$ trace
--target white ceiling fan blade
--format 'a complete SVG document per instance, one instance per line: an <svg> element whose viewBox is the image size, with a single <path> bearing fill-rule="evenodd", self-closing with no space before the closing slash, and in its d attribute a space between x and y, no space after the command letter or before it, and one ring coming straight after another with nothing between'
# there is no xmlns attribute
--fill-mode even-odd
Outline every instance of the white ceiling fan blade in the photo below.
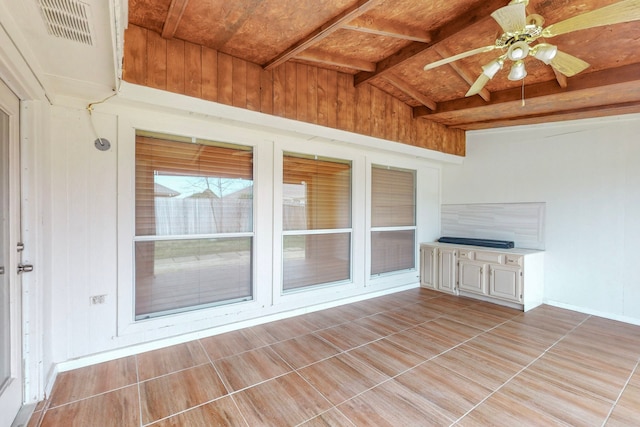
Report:
<svg viewBox="0 0 640 427"><path fill-rule="evenodd" d="M559 51L558 50L554 58L550 60L549 65L550 65L561 73L568 77L571 77L581 72L590 66L588 63L576 57L566 53Z"/></svg>
<svg viewBox="0 0 640 427"><path fill-rule="evenodd" d="M465 52L431 63L424 66L425 71L459 60L467 57L482 53L492 51L498 47L494 45L490 45Z"/></svg>
<svg viewBox="0 0 640 427"><path fill-rule="evenodd" d="M633 21L640 20L640 0L623 0L608 6L578 15L551 25L544 29L542 36L548 38L574 31L601 26Z"/></svg>
<svg viewBox="0 0 640 427"><path fill-rule="evenodd" d="M505 33L511 33L523 30L526 25L526 7L524 3L514 3L496 10L491 15L501 27Z"/></svg>
<svg viewBox="0 0 640 427"><path fill-rule="evenodd" d="M465 97L469 97L477 94L480 93L485 86L489 81L491 77L489 77L483 73L482 73L474 83L469 90L465 95Z"/></svg>

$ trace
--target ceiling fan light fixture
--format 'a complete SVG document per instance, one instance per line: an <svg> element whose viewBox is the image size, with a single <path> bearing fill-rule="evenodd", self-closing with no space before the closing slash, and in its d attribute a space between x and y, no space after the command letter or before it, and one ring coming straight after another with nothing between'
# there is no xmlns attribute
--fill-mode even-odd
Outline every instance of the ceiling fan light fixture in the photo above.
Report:
<svg viewBox="0 0 640 427"><path fill-rule="evenodd" d="M485 75L491 79L495 76L497 72L503 68L504 62L504 58L500 57L482 66L483 72L484 76Z"/></svg>
<svg viewBox="0 0 640 427"><path fill-rule="evenodd" d="M543 26L545 21L543 17L541 15L537 14L531 14L526 17L526 21L527 25L529 25L537 27L541 27Z"/></svg>
<svg viewBox="0 0 640 427"><path fill-rule="evenodd" d="M545 43L538 43L532 50L533 56L547 65L554 59L558 51L557 46Z"/></svg>
<svg viewBox="0 0 640 427"><path fill-rule="evenodd" d="M522 60L528 55L530 47L525 41L519 41L512 44L509 48L507 55L510 60L515 61Z"/></svg>
<svg viewBox="0 0 640 427"><path fill-rule="evenodd" d="M516 81L521 80L525 78L527 74L524 63L522 60L517 60L512 66L510 72L508 76L508 79L512 81Z"/></svg>

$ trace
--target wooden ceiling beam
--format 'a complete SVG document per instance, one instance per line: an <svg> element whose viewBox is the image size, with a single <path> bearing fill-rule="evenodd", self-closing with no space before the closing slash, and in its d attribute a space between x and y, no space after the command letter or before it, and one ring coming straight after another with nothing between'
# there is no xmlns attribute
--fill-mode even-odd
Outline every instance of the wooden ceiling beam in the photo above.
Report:
<svg viewBox="0 0 640 427"><path fill-rule="evenodd" d="M383 36L426 43L431 42L431 34L427 31L420 29L410 28L405 25L396 23L385 19L375 19L371 17L364 17L362 16L355 19L344 26L345 29Z"/></svg>
<svg viewBox="0 0 640 427"><path fill-rule="evenodd" d="M556 80L558 84L562 89L566 89L568 85L567 77L556 69L552 67L552 69L556 78Z"/></svg>
<svg viewBox="0 0 640 427"><path fill-rule="evenodd" d="M383 77L385 81L392 85L405 94L409 96L415 100L419 102L424 106L432 110L437 110L437 103L420 92L415 88L405 83L405 82L390 74L388 74Z"/></svg>
<svg viewBox="0 0 640 427"><path fill-rule="evenodd" d="M489 16L497 9L505 6L505 0L488 0L482 2L476 7L464 13L460 16L450 21L431 33L432 39L429 43L414 42L380 61L376 65L376 71L372 72L363 72L359 73L354 76L354 84L357 86L367 82L372 79L383 75L399 65L428 49L433 48L447 39L459 33L483 22L488 19L493 19ZM499 28L496 23L496 29L499 30Z"/></svg>
<svg viewBox="0 0 640 427"><path fill-rule="evenodd" d="M599 88L605 86L634 82L640 81L640 63L623 66L585 74L579 74L569 79L566 88L560 88L555 80L539 83L525 87L525 99L531 99L535 98ZM462 114L464 110L469 110L495 105L509 103L520 104L522 99L522 89L518 87L492 93L491 102L486 102L476 97L462 98L438 103L438 108L434 111L424 107L414 107L414 117L428 117L437 120L438 114L454 112Z"/></svg>
<svg viewBox="0 0 640 427"><path fill-rule="evenodd" d="M470 73L459 64L460 63L456 61L448 64L469 86L472 86L477 78L472 77ZM435 51L444 58L454 55L451 51L444 46L441 44L434 47ZM485 87L478 93L485 101L490 102L490 93ZM480 74L481 70L477 73Z"/></svg>
<svg viewBox="0 0 640 427"><path fill-rule="evenodd" d="M476 130L519 125L538 124L542 122L546 122L562 121L618 115L640 113L640 101L634 101L618 104L604 105L573 109L558 112L558 111L513 117L490 120L484 120L475 122L457 123L448 127L466 130Z"/></svg>
<svg viewBox="0 0 640 427"><path fill-rule="evenodd" d="M333 66L352 69L359 71L375 71L375 63L357 58L353 58L331 53L329 53L311 48L310 48L295 56L293 59L297 59L329 66Z"/></svg>
<svg viewBox="0 0 640 427"><path fill-rule="evenodd" d="M282 64L340 29L349 22L373 8L380 0L359 0L356 4L325 23L311 32L310 34L295 43L273 59L262 66L266 70L270 70Z"/></svg>
<svg viewBox="0 0 640 427"><path fill-rule="evenodd" d="M189 0L172 0L169 9L168 13L163 26L162 33L162 37L166 39L172 39L174 36L179 24L181 20Z"/></svg>

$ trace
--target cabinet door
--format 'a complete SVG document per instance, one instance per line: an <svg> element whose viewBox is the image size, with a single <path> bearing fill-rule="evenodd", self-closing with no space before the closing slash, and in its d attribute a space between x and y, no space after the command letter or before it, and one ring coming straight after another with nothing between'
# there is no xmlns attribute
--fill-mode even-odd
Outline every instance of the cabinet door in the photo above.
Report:
<svg viewBox="0 0 640 427"><path fill-rule="evenodd" d="M497 266L491 265L490 277L489 294L495 297L511 301L518 302L522 302L522 269L520 268L504 266Z"/></svg>
<svg viewBox="0 0 640 427"><path fill-rule="evenodd" d="M479 263L471 261L467 261L460 259L459 263L458 276L459 290L481 294L487 294L487 279L486 281L488 266L484 263Z"/></svg>
<svg viewBox="0 0 640 427"><path fill-rule="evenodd" d="M457 249L447 248L439 248L438 277L438 289L444 292L455 294L457 293L456 289L457 271Z"/></svg>
<svg viewBox="0 0 640 427"><path fill-rule="evenodd" d="M437 274L437 265L436 260L438 251L436 247L428 246L421 246L420 252L421 254L421 272L420 274L421 286L433 289L437 288L436 284Z"/></svg>

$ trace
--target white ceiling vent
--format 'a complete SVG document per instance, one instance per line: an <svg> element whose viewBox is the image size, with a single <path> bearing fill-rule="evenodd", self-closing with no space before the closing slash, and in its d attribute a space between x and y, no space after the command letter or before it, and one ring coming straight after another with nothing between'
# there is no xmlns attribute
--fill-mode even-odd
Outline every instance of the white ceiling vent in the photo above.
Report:
<svg viewBox="0 0 640 427"><path fill-rule="evenodd" d="M83 2L76 0L37 0L44 20L50 35L93 46L94 42L91 29L91 17L89 5Z"/></svg>

